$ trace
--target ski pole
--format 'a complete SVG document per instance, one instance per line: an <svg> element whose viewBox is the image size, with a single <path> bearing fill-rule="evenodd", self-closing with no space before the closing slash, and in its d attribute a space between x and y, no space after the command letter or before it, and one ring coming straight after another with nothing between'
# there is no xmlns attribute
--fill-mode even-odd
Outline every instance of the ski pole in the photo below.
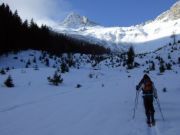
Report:
<svg viewBox="0 0 180 135"><path fill-rule="evenodd" d="M137 98L137 90L136 92L135 103L133 111L133 118L132 116L133 120L135 118L135 114L136 104L137 100L136 102Z"/></svg>
<svg viewBox="0 0 180 135"><path fill-rule="evenodd" d="M133 120L135 117L135 112L137 107L138 101L138 97L139 93L140 92L136 91L135 104L133 112Z"/></svg>
<svg viewBox="0 0 180 135"><path fill-rule="evenodd" d="M139 96L139 91L137 91L137 95L136 102L136 108L137 110Z"/></svg>
<svg viewBox="0 0 180 135"><path fill-rule="evenodd" d="M163 115L162 111L159 101L159 99L157 98L154 99L156 100L160 113L163 120L164 121L165 120Z"/></svg>

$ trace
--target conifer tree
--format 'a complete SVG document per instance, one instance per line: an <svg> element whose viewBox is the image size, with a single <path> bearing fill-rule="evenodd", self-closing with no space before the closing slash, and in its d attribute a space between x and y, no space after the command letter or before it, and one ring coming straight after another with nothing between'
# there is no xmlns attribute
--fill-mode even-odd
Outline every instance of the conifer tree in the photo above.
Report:
<svg viewBox="0 0 180 135"><path fill-rule="evenodd" d="M69 68L66 63L63 62L61 65L61 73L69 72Z"/></svg>
<svg viewBox="0 0 180 135"><path fill-rule="evenodd" d="M172 69L172 65L170 63L166 63L166 66L167 70L171 70Z"/></svg>
<svg viewBox="0 0 180 135"><path fill-rule="evenodd" d="M160 73L163 73L165 70L164 64L162 63L161 62L159 69Z"/></svg>
<svg viewBox="0 0 180 135"><path fill-rule="evenodd" d="M4 75L7 73L5 71L3 67L0 71L1 74Z"/></svg>
<svg viewBox="0 0 180 135"><path fill-rule="evenodd" d="M51 78L50 76L48 77L47 78L50 83L56 86L57 86L63 82L63 77L62 79L60 74L58 75L57 71L53 74L55 75Z"/></svg>
<svg viewBox="0 0 180 135"><path fill-rule="evenodd" d="M133 47L131 46L128 51L127 54L127 63L128 69L132 69L133 68L134 60L135 55Z"/></svg>
<svg viewBox="0 0 180 135"><path fill-rule="evenodd" d="M151 61L151 64L149 69L153 71L154 69L155 71L155 65L154 61Z"/></svg>
<svg viewBox="0 0 180 135"><path fill-rule="evenodd" d="M11 76L9 75L7 79L6 79L4 83L6 85L4 86L10 87L14 87L13 81Z"/></svg>

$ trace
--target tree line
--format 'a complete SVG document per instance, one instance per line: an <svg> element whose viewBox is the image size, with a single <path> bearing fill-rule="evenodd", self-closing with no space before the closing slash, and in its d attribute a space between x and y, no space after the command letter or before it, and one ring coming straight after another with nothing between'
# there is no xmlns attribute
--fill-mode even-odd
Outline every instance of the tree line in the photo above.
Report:
<svg viewBox="0 0 180 135"><path fill-rule="evenodd" d="M29 23L27 20L23 21L22 20L18 14L17 10L13 13L9 7L8 5L4 3L0 5L0 54L3 54L12 51L18 51L30 49L46 51L50 53L58 55L58 54L65 53L72 53L93 54L101 54L108 53L111 51L110 50L100 45L91 43L73 38L69 36L52 31L50 28L43 24L40 28L33 20L33 18Z"/></svg>

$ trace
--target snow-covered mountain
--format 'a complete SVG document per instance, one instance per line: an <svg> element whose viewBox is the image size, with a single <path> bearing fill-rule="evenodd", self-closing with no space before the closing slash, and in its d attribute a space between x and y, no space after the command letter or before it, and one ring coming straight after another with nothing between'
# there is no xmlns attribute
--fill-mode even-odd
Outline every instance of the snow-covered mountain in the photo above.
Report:
<svg viewBox="0 0 180 135"><path fill-rule="evenodd" d="M176 3L167 11L158 16L157 18L152 21L148 21L143 24L127 27L106 27L98 25L91 25L97 23L89 23L92 21L86 21L89 20L85 17L81 17L78 15L70 15L64 20L63 25L59 25L55 27L54 26L54 30L59 32L68 34L74 37L83 39L88 41L102 44L106 47L110 48L115 51L118 51L123 49L127 49L127 45L129 48L129 45L134 45L136 51L139 52L147 52L152 51L158 48L173 42L173 40L171 37L172 33L176 35L176 40L180 39L179 33L180 35L180 3L179 1Z"/></svg>
<svg viewBox="0 0 180 135"><path fill-rule="evenodd" d="M98 25L94 22L92 21L91 21L86 17L85 16L81 16L74 12L70 13L64 20L64 21L59 24L61 27L70 28L74 28L74 29L82 27L90 27Z"/></svg>

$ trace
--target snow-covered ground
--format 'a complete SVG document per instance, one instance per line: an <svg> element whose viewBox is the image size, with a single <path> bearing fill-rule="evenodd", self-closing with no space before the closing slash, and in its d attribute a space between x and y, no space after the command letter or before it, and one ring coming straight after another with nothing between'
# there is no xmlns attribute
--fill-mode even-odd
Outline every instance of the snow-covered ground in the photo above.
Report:
<svg viewBox="0 0 180 135"><path fill-rule="evenodd" d="M167 62L171 62L167 55L171 52L171 59L176 63L178 63L179 51L179 44L174 46L168 46L154 53L150 53L143 57L138 56L134 59L142 66L128 71L124 66L117 67L105 66L109 60L105 60L100 63L98 70L93 69L90 64L84 64L80 65L80 69L71 68L69 72L62 75L63 83L58 86L50 85L47 80L47 77L53 75L56 69L51 66L47 67L37 59L37 65L39 66L39 70L35 70L34 68L25 68L26 62L28 59L32 60L35 56L39 57L40 53L36 51L27 51L18 53L16 59L15 54L10 54L8 57L4 56L0 57L1 62L0 67L15 67L4 75L0 75L0 135L61 135L142 135L179 135L180 131L179 127L180 123L180 117L179 113L180 109L180 97L179 99L180 91L180 72L179 63L172 66L172 70L167 70L160 76L158 68L154 71L150 71L149 74L155 85L158 91L158 95L165 121L163 121L158 107L156 102L154 102L156 111L155 116L157 122L156 126L151 128L147 127L143 104L141 94L139 98L138 106L136 112L135 119L132 119L135 102L134 103L136 92L135 87L143 76L144 72L143 71L149 66L145 62L150 59L155 61L156 66L158 66L158 62L155 58L155 56L160 56ZM3 83L9 74L11 75L15 86L14 88L6 88ZM79 83L83 87L76 88ZM162 92L165 87L168 92ZM176 48L172 52L171 48ZM53 63L52 59L49 63Z"/></svg>
<svg viewBox="0 0 180 135"><path fill-rule="evenodd" d="M51 134L56 135L62 134L63 135L111 135L109 134L118 135L120 134L125 135L147 135L152 134L161 135L179 135L180 131L179 127L180 123L180 117L179 113L180 109L180 101L179 97L180 91L180 87L179 83L180 79L179 74L174 73L171 71L165 74L166 75L157 76L155 72L150 74L151 77L154 82L157 89L163 113L164 113L165 121L163 121L157 106L155 103L155 105L157 125L153 128L148 128L145 122L145 115L141 96L139 96L139 100L138 107L136 111L136 116L134 120L132 118L134 106L135 92L135 86L141 78L143 74L141 70L137 69L130 71L129 73L123 72L118 69L109 69L93 70L85 68L80 70L75 69L66 74L63 75L64 83L57 87L49 85L46 79L48 75L52 75L54 69L50 68L40 68L37 72L32 69L24 69L26 73L22 73L21 69L16 69L9 71L13 79L16 86L13 88L8 88L1 86L0 93L0 134L3 135L47 135ZM0 76L1 85L7 75L3 76ZM97 75L97 77L90 78L88 77L90 73ZM162 92L163 87L167 88L167 93ZM76 88L76 84L81 84L82 88Z"/></svg>

